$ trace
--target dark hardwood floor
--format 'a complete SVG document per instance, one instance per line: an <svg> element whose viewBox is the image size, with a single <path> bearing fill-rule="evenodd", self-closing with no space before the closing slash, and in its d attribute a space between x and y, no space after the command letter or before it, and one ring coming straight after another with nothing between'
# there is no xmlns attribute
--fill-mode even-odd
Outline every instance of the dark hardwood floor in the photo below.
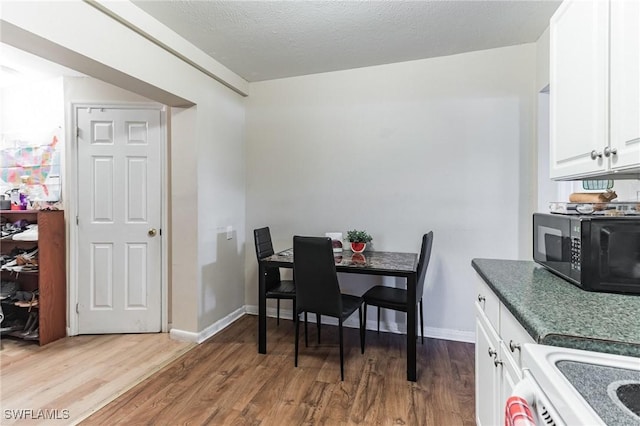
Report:
<svg viewBox="0 0 640 426"><path fill-rule="evenodd" d="M474 344L425 338L424 346L418 342L418 382L406 382L405 351L405 336L367 331L365 354L360 353L357 329L345 329L345 381L340 382L339 353L337 327L322 325L322 344L317 344L315 326L309 325L309 347L305 348L301 337L299 367L294 368L293 322L282 320L277 328L275 319L268 319L268 355L257 354L257 316L246 315L218 334L190 351L86 419L82 424L91 425L137 424L286 425L316 424L335 425L474 425Z"/></svg>

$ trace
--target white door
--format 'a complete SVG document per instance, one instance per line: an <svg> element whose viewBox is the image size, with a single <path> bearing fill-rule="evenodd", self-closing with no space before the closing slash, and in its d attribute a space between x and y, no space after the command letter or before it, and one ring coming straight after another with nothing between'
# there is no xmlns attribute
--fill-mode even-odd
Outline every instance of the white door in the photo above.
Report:
<svg viewBox="0 0 640 426"><path fill-rule="evenodd" d="M161 331L161 238L160 234L161 214L161 110L113 108L78 108L77 112L78 138L78 333L83 334L157 332Z"/></svg>

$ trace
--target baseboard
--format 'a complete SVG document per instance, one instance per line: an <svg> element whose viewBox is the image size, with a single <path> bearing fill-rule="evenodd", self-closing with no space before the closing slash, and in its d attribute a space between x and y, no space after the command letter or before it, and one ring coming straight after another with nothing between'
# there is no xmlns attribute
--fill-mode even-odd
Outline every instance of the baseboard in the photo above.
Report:
<svg viewBox="0 0 640 426"><path fill-rule="evenodd" d="M429 327L425 327L424 336L430 338L471 343L475 343L475 331L469 331ZM406 325L403 323L390 323L382 321L380 325L380 331L401 334L406 334ZM280 308L280 319L292 319L292 310L284 309ZM358 320L353 317L344 322L344 326L354 328L359 328ZM258 307L254 305L246 305L246 314L258 315ZM366 328L369 330L377 330L377 320L367 320ZM330 325L339 325L335 318L323 317L322 323ZM268 317L276 318L277 312L276 308L268 307L267 312ZM315 322L313 315L308 319L312 322Z"/></svg>
<svg viewBox="0 0 640 426"><path fill-rule="evenodd" d="M181 330L173 328L170 331L170 337L178 340L197 343L199 344L218 333L244 315L245 315L246 311L245 307L243 306L214 323L198 333Z"/></svg>
<svg viewBox="0 0 640 426"><path fill-rule="evenodd" d="M462 342L471 343L475 343L476 337L474 331L469 331L450 329L446 329L430 327L425 327L425 337L446 340Z"/></svg>
<svg viewBox="0 0 640 426"><path fill-rule="evenodd" d="M470 343L475 343L475 332L459 330L430 327L426 326L424 330L424 336L429 338ZM406 334L406 324L402 323L387 323L382 320L380 328L381 331L389 332L399 334ZM377 320L372 321L367 321L367 329L372 330L377 330Z"/></svg>
<svg viewBox="0 0 640 426"><path fill-rule="evenodd" d="M172 339L189 342L197 343L198 339L198 333L186 331L178 329L173 328L169 330L169 334Z"/></svg>

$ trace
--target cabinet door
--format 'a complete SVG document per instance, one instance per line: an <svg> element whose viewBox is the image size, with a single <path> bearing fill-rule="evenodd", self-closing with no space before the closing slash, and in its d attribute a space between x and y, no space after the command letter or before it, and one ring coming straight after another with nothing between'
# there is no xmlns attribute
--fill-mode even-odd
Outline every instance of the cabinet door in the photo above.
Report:
<svg viewBox="0 0 640 426"><path fill-rule="evenodd" d="M627 168L640 166L640 2L636 0L611 0L610 59L610 146L612 154L610 156L612 170L623 170Z"/></svg>
<svg viewBox="0 0 640 426"><path fill-rule="evenodd" d="M607 169L607 162L603 152L608 140L608 38L609 6L607 2L597 0L589 1L570 1L563 2L550 21L550 178L564 178L601 173Z"/></svg>
<svg viewBox="0 0 640 426"><path fill-rule="evenodd" d="M511 313L505 305L500 304L500 323L499 334L500 338L504 343L504 353L502 357L503 361L508 356L516 366L517 373L514 375L521 376L522 360L522 346L526 343L536 343L533 339L520 323Z"/></svg>
<svg viewBox="0 0 640 426"><path fill-rule="evenodd" d="M499 299L496 295L479 275L476 275L477 302L478 306L486 316L490 324L495 330L499 330L499 314L500 304Z"/></svg>
<svg viewBox="0 0 640 426"><path fill-rule="evenodd" d="M497 335L476 303L476 348L475 357L476 375L475 379L476 411L476 422L478 426L492 426L498 424L499 415L498 408L498 404L501 369L500 365L496 366L494 363L494 356L491 354L499 352L499 343Z"/></svg>
<svg viewBox="0 0 640 426"><path fill-rule="evenodd" d="M500 399L497 406L500 410L498 414L499 423L496 424L503 425L505 424L505 415L506 401L513 393L515 386L521 379L521 371L518 366L516 366L512 358L509 356L509 351L503 341L500 346L502 355L501 359L503 364L500 388Z"/></svg>

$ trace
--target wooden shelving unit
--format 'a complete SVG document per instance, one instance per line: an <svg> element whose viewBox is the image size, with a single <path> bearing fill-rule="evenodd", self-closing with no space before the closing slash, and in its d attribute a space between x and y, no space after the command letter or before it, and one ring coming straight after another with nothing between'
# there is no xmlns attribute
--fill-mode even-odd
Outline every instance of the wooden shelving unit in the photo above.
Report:
<svg viewBox="0 0 640 426"><path fill-rule="evenodd" d="M64 211L6 211L2 210L0 215L11 223L23 219L38 226L38 241L20 241L9 239L3 239L0 243L0 251L4 254L10 253L15 247L27 249L38 247L38 271L17 273L3 270L1 274L2 281L14 281L20 284L21 290L28 291L39 290L39 297L38 306L30 309L38 309L39 315L39 344L44 345L66 336L66 252ZM19 309L29 309L15 307Z"/></svg>

